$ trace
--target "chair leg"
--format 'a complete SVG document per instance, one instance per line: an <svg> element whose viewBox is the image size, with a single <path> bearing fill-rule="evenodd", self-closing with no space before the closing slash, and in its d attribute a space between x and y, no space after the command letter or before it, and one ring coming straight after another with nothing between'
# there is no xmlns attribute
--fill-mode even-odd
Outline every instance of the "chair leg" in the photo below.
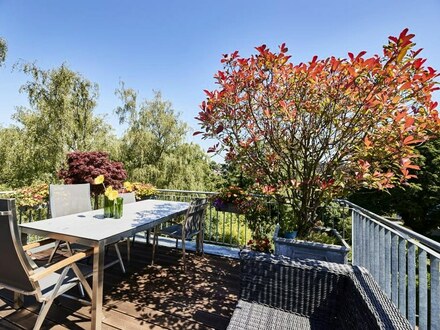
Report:
<svg viewBox="0 0 440 330"><path fill-rule="evenodd" d="M122 258L120 252L118 245L118 243L116 243L114 244L117 256L123 273L126 273Z"/></svg>
<svg viewBox="0 0 440 330"><path fill-rule="evenodd" d="M57 283L54 288L53 292L48 300L43 302L37 319L33 329L35 330L39 330L40 329L47 314L54 300L58 295L58 292L70 268L71 267L65 267Z"/></svg>
<svg viewBox="0 0 440 330"><path fill-rule="evenodd" d="M151 230L148 230L144 232L145 235L146 245L150 245L150 242Z"/></svg>
<svg viewBox="0 0 440 330"><path fill-rule="evenodd" d="M200 241L201 239L201 252L203 257L204 253L204 233L203 229L201 233L200 237L201 235Z"/></svg>
<svg viewBox="0 0 440 330"><path fill-rule="evenodd" d="M89 284L83 274L75 262L73 265L72 263L72 269L77 277L80 281L80 284L87 293L90 299L92 298L92 290Z"/></svg>
<svg viewBox="0 0 440 330"><path fill-rule="evenodd" d="M14 309L18 309L22 307L23 307L24 303L24 295L20 293L16 292L14 292L13 297L13 307Z"/></svg>
<svg viewBox="0 0 440 330"><path fill-rule="evenodd" d="M127 238L127 262L130 263L131 247L130 238ZM134 241L134 237L133 235L133 239Z"/></svg>
<svg viewBox="0 0 440 330"><path fill-rule="evenodd" d="M186 271L186 256L185 245L185 241L186 240L182 239L182 254L183 266L183 270Z"/></svg>
<svg viewBox="0 0 440 330"><path fill-rule="evenodd" d="M200 253L200 233L201 232L197 233L196 238L196 253Z"/></svg>
<svg viewBox="0 0 440 330"><path fill-rule="evenodd" d="M85 297L84 289L82 283L78 283L78 287L80 292L81 297L85 298L83 297Z"/></svg>
<svg viewBox="0 0 440 330"><path fill-rule="evenodd" d="M55 243L55 246L51 253L50 257L49 258L48 263L51 263L60 245L61 241L57 240Z"/></svg>

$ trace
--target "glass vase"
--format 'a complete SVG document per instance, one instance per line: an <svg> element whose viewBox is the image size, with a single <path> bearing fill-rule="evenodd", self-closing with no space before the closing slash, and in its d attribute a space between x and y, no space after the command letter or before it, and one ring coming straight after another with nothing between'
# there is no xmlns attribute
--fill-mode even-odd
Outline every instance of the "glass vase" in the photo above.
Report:
<svg viewBox="0 0 440 330"><path fill-rule="evenodd" d="M119 198L116 198L114 206L114 218L116 219L120 219L123 215L123 198L121 197L117 197Z"/></svg>
<svg viewBox="0 0 440 330"><path fill-rule="evenodd" d="M112 218L114 215L115 202L114 200L110 200L107 196L104 196L104 218Z"/></svg>

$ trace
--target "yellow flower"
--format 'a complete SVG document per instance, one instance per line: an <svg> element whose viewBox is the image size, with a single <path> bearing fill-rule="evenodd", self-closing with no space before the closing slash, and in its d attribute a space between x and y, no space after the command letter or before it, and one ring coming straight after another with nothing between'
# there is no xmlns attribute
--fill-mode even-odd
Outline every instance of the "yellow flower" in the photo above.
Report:
<svg viewBox="0 0 440 330"><path fill-rule="evenodd" d="M123 183L123 185L126 191L129 192L133 191L133 187L132 183L131 183L127 181Z"/></svg>
<svg viewBox="0 0 440 330"><path fill-rule="evenodd" d="M118 197L118 191L113 189L110 185L105 191L105 195L108 199L113 201L114 200Z"/></svg>
<svg viewBox="0 0 440 330"><path fill-rule="evenodd" d="M95 178L93 183L96 185L103 184L105 179L104 175L100 175Z"/></svg>

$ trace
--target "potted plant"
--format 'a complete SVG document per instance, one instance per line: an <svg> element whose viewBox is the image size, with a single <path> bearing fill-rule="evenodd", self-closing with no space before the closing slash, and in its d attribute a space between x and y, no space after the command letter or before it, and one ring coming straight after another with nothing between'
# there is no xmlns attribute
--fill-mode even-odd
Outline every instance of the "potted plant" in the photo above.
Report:
<svg viewBox="0 0 440 330"><path fill-rule="evenodd" d="M240 187L235 185L231 185L224 188L219 192L211 197L211 202L217 211L221 211L225 212L241 214L244 213L246 206L246 202L251 199L250 195L243 189Z"/></svg>
<svg viewBox="0 0 440 330"><path fill-rule="evenodd" d="M435 80L439 75L435 70L424 65L425 60L419 57L420 50L414 50L413 36L406 28L396 37L390 37L382 55L367 57L363 51L356 56L349 52L347 58L331 57L319 60L316 56L309 62L296 64L291 62L287 47L283 44L278 52L272 52L264 45L256 48L257 53L248 58L241 57L237 51L222 58L224 69L215 75L218 90L206 91L207 99L201 105L201 110L197 118L201 125L203 137L219 140L207 151L222 153L226 158L226 162L233 162L247 176L254 179L264 192L273 196L282 204L287 204L297 227L299 237L304 238L310 234L319 219L317 211L336 197L342 197L362 187L385 189L404 184L415 175L415 171L419 169L415 161L417 156L416 146L430 139L440 128L437 103L432 100L432 92L437 89Z"/></svg>
<svg viewBox="0 0 440 330"><path fill-rule="evenodd" d="M149 183L136 182L132 182L134 183L131 183L131 190L129 190L134 192L137 200L140 200L153 199L156 197L157 193L157 188L153 185Z"/></svg>

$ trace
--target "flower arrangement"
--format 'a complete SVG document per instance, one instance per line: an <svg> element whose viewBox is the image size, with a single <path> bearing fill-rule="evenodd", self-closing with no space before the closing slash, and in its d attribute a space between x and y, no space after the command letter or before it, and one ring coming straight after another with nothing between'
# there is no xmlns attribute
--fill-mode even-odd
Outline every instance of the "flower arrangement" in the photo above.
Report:
<svg viewBox="0 0 440 330"><path fill-rule="evenodd" d="M104 189L104 196L106 196L110 201L114 201L118 196L119 195L118 190L115 189L111 186L106 187L104 183L105 179L104 175L99 175L93 180L93 184L96 185L103 185Z"/></svg>
<svg viewBox="0 0 440 330"><path fill-rule="evenodd" d="M98 185L102 185L104 188L104 218L110 218L112 217L117 218L122 218L123 198L119 197L119 193L117 189L115 189L111 186L105 187L104 183L105 179L104 175L99 175L93 180L93 184ZM125 186L129 187L129 184L126 184Z"/></svg>

